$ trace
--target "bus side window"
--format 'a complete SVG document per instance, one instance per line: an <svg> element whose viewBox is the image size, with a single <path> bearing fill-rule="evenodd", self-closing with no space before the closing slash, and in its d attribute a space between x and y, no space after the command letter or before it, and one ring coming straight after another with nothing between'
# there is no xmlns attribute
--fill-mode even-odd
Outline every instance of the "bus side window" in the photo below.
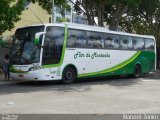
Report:
<svg viewBox="0 0 160 120"><path fill-rule="evenodd" d="M68 39L67 44L68 47L73 47L82 48L86 47L86 32L84 31L72 29L69 29Z"/></svg>
<svg viewBox="0 0 160 120"><path fill-rule="evenodd" d="M112 38L110 37L104 39L105 41L105 48L113 48L112 42Z"/></svg>
<svg viewBox="0 0 160 120"><path fill-rule="evenodd" d="M144 42L143 38L134 37L132 38L133 40L133 46L134 50L144 50Z"/></svg>
<svg viewBox="0 0 160 120"><path fill-rule="evenodd" d="M86 32L84 31L77 30L76 33L77 38L75 42L75 46L78 48L85 48L86 46L86 41L87 43L86 36Z"/></svg>
<svg viewBox="0 0 160 120"><path fill-rule="evenodd" d="M118 49L120 46L120 45L119 41L118 36L114 36L113 39L113 45L114 49Z"/></svg>
<svg viewBox="0 0 160 120"><path fill-rule="evenodd" d="M120 47L123 49L133 49L133 47L132 38L128 36L119 36L120 42Z"/></svg>
<svg viewBox="0 0 160 120"><path fill-rule="evenodd" d="M103 45L102 44L103 39L102 38L102 34L97 32L87 32L88 42L87 47L92 48L102 48Z"/></svg>
<svg viewBox="0 0 160 120"><path fill-rule="evenodd" d="M64 29L60 27L54 27L48 26L50 27L47 27L45 39L44 43L43 52L43 58L42 63L43 61L43 65L52 64L58 64L60 62L62 53L63 46L64 34Z"/></svg>
<svg viewBox="0 0 160 120"><path fill-rule="evenodd" d="M155 49L155 47L154 40L152 39L144 39L145 41L145 50L151 50L151 51Z"/></svg>
<svg viewBox="0 0 160 120"><path fill-rule="evenodd" d="M69 34L67 45L69 47L75 47L76 36L71 34Z"/></svg>
<svg viewBox="0 0 160 120"><path fill-rule="evenodd" d="M76 38L75 34L73 30L69 30L68 33L67 47L74 47L75 46L75 42Z"/></svg>
<svg viewBox="0 0 160 120"><path fill-rule="evenodd" d="M104 39L105 48L110 49L118 49L119 47L119 40L117 35L107 34L105 34L103 35Z"/></svg>

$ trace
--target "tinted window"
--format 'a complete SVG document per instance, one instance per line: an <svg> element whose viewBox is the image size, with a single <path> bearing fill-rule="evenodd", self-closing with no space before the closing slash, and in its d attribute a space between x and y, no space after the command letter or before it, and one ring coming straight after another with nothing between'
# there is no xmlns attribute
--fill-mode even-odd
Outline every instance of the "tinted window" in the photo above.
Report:
<svg viewBox="0 0 160 120"><path fill-rule="evenodd" d="M34 38L35 40L35 35L37 32L41 32L44 31L44 26L38 26L34 27L29 27L21 28L17 29L15 34L15 38L13 42L13 46L11 52L10 62L14 64L29 64L39 62L40 58L40 51L41 49L33 44ZM18 62L20 61L21 63Z"/></svg>
<svg viewBox="0 0 160 120"><path fill-rule="evenodd" d="M63 45L64 35L64 28L56 27L48 27L46 31L46 35L44 43L43 56L43 64L55 64L59 63L61 58Z"/></svg>
<svg viewBox="0 0 160 120"><path fill-rule="evenodd" d="M104 38L105 48L107 48L111 49L111 48L115 49L119 48L119 40L117 35L109 34L104 34Z"/></svg>
<svg viewBox="0 0 160 120"><path fill-rule="evenodd" d="M70 29L69 31L67 45L69 47L80 47L78 48L86 47L86 32L85 31L75 30Z"/></svg>
<svg viewBox="0 0 160 120"><path fill-rule="evenodd" d="M120 47L123 49L132 49L133 48L132 39L131 37L125 36L119 36L120 43Z"/></svg>
<svg viewBox="0 0 160 120"><path fill-rule="evenodd" d="M133 46L135 50L143 50L144 48L144 42L143 38L138 38L134 37L132 38L133 40Z"/></svg>
<svg viewBox="0 0 160 120"><path fill-rule="evenodd" d="M144 39L145 41L145 49L148 50L154 50L155 44L154 45L154 40L152 39Z"/></svg>
<svg viewBox="0 0 160 120"><path fill-rule="evenodd" d="M102 34L101 33L93 32L87 32L88 42L87 43L87 47L92 48L102 48Z"/></svg>

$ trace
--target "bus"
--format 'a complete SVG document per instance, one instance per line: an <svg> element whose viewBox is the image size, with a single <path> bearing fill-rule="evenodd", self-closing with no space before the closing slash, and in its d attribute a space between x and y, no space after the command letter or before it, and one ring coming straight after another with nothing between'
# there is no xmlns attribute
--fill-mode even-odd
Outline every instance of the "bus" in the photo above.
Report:
<svg viewBox="0 0 160 120"><path fill-rule="evenodd" d="M156 70L156 42L154 36L146 35L141 35L133 34L122 32L111 31L106 28L99 27L93 26L76 24L72 23L57 23L51 24L45 24L23 27L16 30L10 54L10 73L11 79L16 80L26 80L30 81L31 80L35 81L62 80L63 83L70 83L74 82L78 78L83 78L103 76L128 75L131 75L136 78L138 78L142 75Z"/></svg>

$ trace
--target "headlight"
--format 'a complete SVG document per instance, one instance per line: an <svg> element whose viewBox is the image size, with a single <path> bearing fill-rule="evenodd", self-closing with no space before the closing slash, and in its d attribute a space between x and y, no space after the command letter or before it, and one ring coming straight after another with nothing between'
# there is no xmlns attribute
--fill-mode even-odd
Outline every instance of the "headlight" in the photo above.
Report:
<svg viewBox="0 0 160 120"><path fill-rule="evenodd" d="M33 71L41 69L41 67L39 66L35 67L31 67L29 70L29 71Z"/></svg>

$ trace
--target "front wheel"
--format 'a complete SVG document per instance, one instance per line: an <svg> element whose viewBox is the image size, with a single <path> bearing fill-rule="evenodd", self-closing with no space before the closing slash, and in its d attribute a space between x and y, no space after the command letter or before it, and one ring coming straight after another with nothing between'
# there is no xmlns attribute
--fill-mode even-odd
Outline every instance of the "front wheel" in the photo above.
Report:
<svg viewBox="0 0 160 120"><path fill-rule="evenodd" d="M141 76L141 69L140 65L136 65L135 67L133 76L136 78L142 77Z"/></svg>
<svg viewBox="0 0 160 120"><path fill-rule="evenodd" d="M73 68L69 67L65 68L65 69L63 73L63 75L62 82L65 84L69 84L74 82L76 78L76 72Z"/></svg>

